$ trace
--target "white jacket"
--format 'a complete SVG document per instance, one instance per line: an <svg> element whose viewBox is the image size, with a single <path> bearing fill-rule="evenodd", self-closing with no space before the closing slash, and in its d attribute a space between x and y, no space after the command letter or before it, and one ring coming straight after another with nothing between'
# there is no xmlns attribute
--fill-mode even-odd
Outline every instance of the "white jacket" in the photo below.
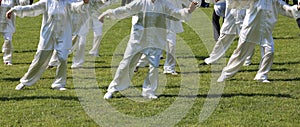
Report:
<svg viewBox="0 0 300 127"><path fill-rule="evenodd" d="M6 12L12 8L13 7L19 5L27 5L29 4L29 0L3 0L1 1L0 10L0 32L9 33L14 33L15 31L15 15L13 15L12 14L11 19L7 19L6 16Z"/></svg>
<svg viewBox="0 0 300 127"><path fill-rule="evenodd" d="M147 55L152 52L150 47L156 48L165 49L166 43L166 34L167 32L166 21L169 16L176 17L177 19L186 20L188 19L190 15L187 8L181 9L175 8L172 4L165 0L155 0L154 4L151 0L134 0L129 4L115 9L111 9L104 12L103 11L103 15L107 15L113 18L119 19L136 15L138 16L138 20L133 26L133 31L130 37L127 48L132 48L130 49L126 49L127 52L125 52L124 57L130 56L139 52L143 52L146 56Z"/></svg>
<svg viewBox="0 0 300 127"><path fill-rule="evenodd" d="M220 32L226 34L234 34L238 35L239 34L242 27L243 22L246 12L246 10L244 9L234 9L226 8L225 14L225 18L221 28Z"/></svg>
<svg viewBox="0 0 300 127"><path fill-rule="evenodd" d="M284 1L280 0L226 0L228 7L233 8L243 8L247 9L246 14L241 31L240 35L240 39L245 39L242 41L245 41L257 43L263 45L267 44L268 46L270 42L273 42L272 33L273 30L276 22L277 22L278 13L292 18L292 17L296 18L298 14L297 5L293 6L291 6L287 5Z"/></svg>
<svg viewBox="0 0 300 127"><path fill-rule="evenodd" d="M56 49L63 50L70 49L72 45L72 36L71 15L71 11L75 11L79 13L83 13L87 10L87 6L82 2L74 3L70 1L66 0L42 0L32 5L22 6L16 6L12 8L14 13L18 16L21 17L29 16L32 17L37 16L43 13L43 17L40 34L40 39L38 47L38 50L51 50Z"/></svg>

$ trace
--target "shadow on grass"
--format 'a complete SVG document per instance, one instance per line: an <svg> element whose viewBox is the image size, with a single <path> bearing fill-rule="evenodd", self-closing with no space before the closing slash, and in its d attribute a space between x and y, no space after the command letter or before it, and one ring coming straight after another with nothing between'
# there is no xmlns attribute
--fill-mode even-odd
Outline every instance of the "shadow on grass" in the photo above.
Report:
<svg viewBox="0 0 300 127"><path fill-rule="evenodd" d="M32 52L36 52L38 50L17 50L13 52L16 53L21 53Z"/></svg>
<svg viewBox="0 0 300 127"><path fill-rule="evenodd" d="M19 78L2 78L2 80L9 81L19 81L21 79Z"/></svg>
<svg viewBox="0 0 300 127"><path fill-rule="evenodd" d="M212 99L221 97L222 98L242 97L272 97L283 98L298 99L288 94L279 94L257 93L248 93L250 94L244 93L238 93L234 94L199 94L194 96L192 95L180 95L162 94L157 97L173 98L177 97L184 98L208 98ZM115 93L113 98L118 98L118 99L122 98L133 97L142 97L141 95L131 96L123 96L125 95Z"/></svg>
<svg viewBox="0 0 300 127"><path fill-rule="evenodd" d="M300 81L300 77L294 77L296 78L284 79L270 79L270 81Z"/></svg>
<svg viewBox="0 0 300 127"><path fill-rule="evenodd" d="M299 37L287 36L285 37L281 36L279 37L273 37L274 41L276 39L295 39Z"/></svg>
<svg viewBox="0 0 300 127"><path fill-rule="evenodd" d="M18 63L13 63L13 65L23 65L24 64L29 66L31 63L32 62L16 62Z"/></svg>
<svg viewBox="0 0 300 127"><path fill-rule="evenodd" d="M21 97L0 97L0 100L3 101L10 101L14 100L17 101L28 100L43 99L55 99L64 100L79 101L78 98L79 97L63 96L23 96Z"/></svg>
<svg viewBox="0 0 300 127"><path fill-rule="evenodd" d="M196 58L198 60L205 60L203 59L210 57L208 56L178 56L175 58L179 59L177 58L182 59Z"/></svg>
<svg viewBox="0 0 300 127"><path fill-rule="evenodd" d="M196 96L191 96L179 95L175 95L163 94L158 97L169 97L173 98L174 97L191 98L196 98L194 97L201 98L219 98L221 96L223 98L228 98L240 96L241 97L253 97L257 96L264 97L270 97L287 98L294 98L291 95L287 94L276 94L260 93L236 93L232 94L199 94Z"/></svg>

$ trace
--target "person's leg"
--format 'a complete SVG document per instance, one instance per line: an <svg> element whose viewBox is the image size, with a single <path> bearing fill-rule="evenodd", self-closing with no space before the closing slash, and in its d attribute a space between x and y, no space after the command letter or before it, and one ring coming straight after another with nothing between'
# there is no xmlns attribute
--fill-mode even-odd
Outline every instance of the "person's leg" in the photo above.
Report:
<svg viewBox="0 0 300 127"><path fill-rule="evenodd" d="M155 99L158 97L155 94L156 88L157 90L158 81L158 77L159 73L158 68L153 66L153 65L150 64L149 67L149 71L144 81L142 89L142 96L150 99Z"/></svg>
<svg viewBox="0 0 300 127"><path fill-rule="evenodd" d="M213 11L212 18L213 30L215 42L216 40L217 42L220 34L220 30L221 26L220 25L220 16L217 15L215 11Z"/></svg>
<svg viewBox="0 0 300 127"><path fill-rule="evenodd" d="M150 64L149 66L149 70L148 74L145 79L143 85L142 92L142 96L148 98L152 99L156 99L158 97L155 94L156 88L157 90L158 81L158 77L159 73L158 70L160 59L160 55L162 52L162 50L161 49L157 49L152 51L151 52L148 56L147 54L147 58Z"/></svg>
<svg viewBox="0 0 300 127"><path fill-rule="evenodd" d="M100 45L102 37L102 30L103 24L96 19L92 18L92 23L94 34L93 44L91 50L89 52L90 55L97 57L99 56Z"/></svg>
<svg viewBox="0 0 300 127"><path fill-rule="evenodd" d="M51 54L52 54L53 50L38 50L36 53L34 58L27 72L20 80L20 84L16 87L16 90L21 90L24 86L30 86L37 82L40 78L41 77L43 72L45 71L46 67L49 62Z"/></svg>
<svg viewBox="0 0 300 127"><path fill-rule="evenodd" d="M273 65L274 55L274 45L272 41L272 44L268 45L263 45L261 46L261 50L262 60L261 58L259 69L254 79L254 80L258 80L264 82L270 82L266 79L268 79L268 75L267 74L271 69L272 63Z"/></svg>
<svg viewBox="0 0 300 127"><path fill-rule="evenodd" d="M251 64L251 60L255 52L255 47L252 52L246 59L243 65L244 66L249 66Z"/></svg>
<svg viewBox="0 0 300 127"><path fill-rule="evenodd" d="M85 55L85 50L86 40L86 36L78 36L78 41L79 41L77 46L75 50L75 55L74 53L73 58L71 68L78 68L82 67L85 60L84 61Z"/></svg>
<svg viewBox="0 0 300 127"><path fill-rule="evenodd" d="M167 35L167 44L166 48L167 50L166 55L166 59L164 65L164 72L165 74L169 74L169 73L174 75L178 75L177 74L175 70L176 60L175 52L176 40L176 33L169 31Z"/></svg>
<svg viewBox="0 0 300 127"><path fill-rule="evenodd" d="M232 43L233 41L236 37L236 35L232 34L224 34L222 33L219 38L214 47L208 58L207 58L204 60L206 64L210 64L215 62L221 58L221 56L222 58Z"/></svg>
<svg viewBox="0 0 300 127"><path fill-rule="evenodd" d="M137 63L140 58L142 54L143 53L136 53L138 54L133 54L130 56L125 57L125 55L119 65L114 77L114 78L110 84L107 90L107 92L104 96L104 99L108 99L112 98L113 93L117 91L121 91L129 87L131 80L133 76L135 67L136 67Z"/></svg>
<svg viewBox="0 0 300 127"><path fill-rule="evenodd" d="M56 50L54 50L52 54L51 58L48 64L47 69L50 69L59 65L60 64L58 58Z"/></svg>
<svg viewBox="0 0 300 127"><path fill-rule="evenodd" d="M5 33L3 34L4 38L4 42L2 47L3 57L3 61L5 65L12 65L12 57L13 51L12 38L12 34L10 33Z"/></svg>
<svg viewBox="0 0 300 127"><path fill-rule="evenodd" d="M148 62L146 55L143 54L139 60L136 66L137 67L144 67L148 65L149 64L149 60Z"/></svg>
<svg viewBox="0 0 300 127"><path fill-rule="evenodd" d="M73 53L76 49L78 47L79 39L78 40L79 36L80 35L75 34L77 35L73 35L72 38L72 47L69 51L69 54Z"/></svg>
<svg viewBox="0 0 300 127"><path fill-rule="evenodd" d="M67 64L68 54L69 50L66 49L62 50L58 50L57 48L57 54L59 61L60 64L57 67L56 73L55 80L52 84L51 86L53 89L64 90L66 89L64 88L66 84L67 76Z"/></svg>
<svg viewBox="0 0 300 127"><path fill-rule="evenodd" d="M243 41L242 42L240 38L239 43L233 54L231 56L226 67L222 70L221 76L219 77L218 82L222 82L226 80L226 79L231 77L237 73L239 71L247 57L250 55L255 47L256 43L249 42Z"/></svg>

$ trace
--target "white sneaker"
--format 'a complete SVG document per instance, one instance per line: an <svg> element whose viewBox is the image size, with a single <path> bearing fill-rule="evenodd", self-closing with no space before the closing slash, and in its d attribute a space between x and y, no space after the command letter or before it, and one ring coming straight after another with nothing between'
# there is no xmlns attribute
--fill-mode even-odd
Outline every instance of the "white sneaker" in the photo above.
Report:
<svg viewBox="0 0 300 127"><path fill-rule="evenodd" d="M261 81L264 83L272 83L268 80L266 79Z"/></svg>
<svg viewBox="0 0 300 127"><path fill-rule="evenodd" d="M10 62L4 62L4 64L8 66L12 66L13 64Z"/></svg>
<svg viewBox="0 0 300 127"><path fill-rule="evenodd" d="M106 99L111 99L113 97L113 93L109 92L107 92L104 96L103 98Z"/></svg>
<svg viewBox="0 0 300 127"><path fill-rule="evenodd" d="M55 87L51 89L55 90L63 91L67 90L65 87Z"/></svg>
<svg viewBox="0 0 300 127"><path fill-rule="evenodd" d="M79 69L83 67L79 65L77 66L73 65L72 64L71 69Z"/></svg>
<svg viewBox="0 0 300 127"><path fill-rule="evenodd" d="M218 78L217 82L224 82L227 78L227 77L222 75Z"/></svg>
<svg viewBox="0 0 300 127"><path fill-rule="evenodd" d="M17 85L15 89L16 90L22 90L25 86L25 85L21 83Z"/></svg>
<svg viewBox="0 0 300 127"><path fill-rule="evenodd" d="M152 99L157 99L158 97L152 93L148 93L142 92L142 96L145 98Z"/></svg>
<svg viewBox="0 0 300 127"><path fill-rule="evenodd" d="M173 70L174 71L165 71L162 73L166 74L177 75L179 74L177 72Z"/></svg>
<svg viewBox="0 0 300 127"><path fill-rule="evenodd" d="M246 61L243 65L244 66L248 66L252 63L250 61Z"/></svg>
<svg viewBox="0 0 300 127"><path fill-rule="evenodd" d="M263 83L271 83L269 80L265 79L253 79L259 81Z"/></svg>

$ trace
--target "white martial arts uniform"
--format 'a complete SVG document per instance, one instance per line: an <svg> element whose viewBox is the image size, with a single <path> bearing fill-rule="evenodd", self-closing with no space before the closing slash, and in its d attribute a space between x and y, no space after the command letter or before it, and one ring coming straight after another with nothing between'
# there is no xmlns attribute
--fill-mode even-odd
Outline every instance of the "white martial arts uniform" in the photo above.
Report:
<svg viewBox="0 0 300 127"><path fill-rule="evenodd" d="M105 1L93 0L89 2L89 13L82 17L80 18L84 20L82 23L78 33L78 38L76 44L73 46L75 51L74 54L71 68L77 68L82 67L82 66L84 62L85 48L86 42L86 38L90 28L94 29L93 30L94 37L92 47L90 51L89 52L90 55L97 57L99 56L100 44L102 36L102 28L103 24L98 20L98 16L101 15L101 12L99 12L100 8L105 5Z"/></svg>
<svg viewBox="0 0 300 127"><path fill-rule="evenodd" d="M123 90L129 87L133 74L134 69L136 65L142 54L145 54L147 58L150 63L150 69L148 74L144 82L142 95L154 95L157 87L158 81L158 69L161 51L165 48L166 44L166 38L167 34L166 25L166 19L168 15L174 16L179 19L187 19L189 16L188 8L183 9L179 9L175 8L172 4L164 0L155 0L153 3L152 0L136 0L124 6L111 10L106 11L101 15L107 15L113 18L123 18L137 14L138 18L137 23L133 25L133 29L131 34L130 39L126 48L123 59L120 63L114 78L110 84L104 98L106 98L110 98L113 92ZM106 97L110 93L110 97Z"/></svg>
<svg viewBox="0 0 300 127"><path fill-rule="evenodd" d="M164 65L164 73L166 74L168 73L173 74L177 74L175 70L176 60L175 52L176 40L176 34L179 33L183 32L184 30L183 31L182 21L178 21L169 19L167 19L167 35L166 58ZM177 8L183 8L183 6L187 7L189 5L189 1L187 0L167 0L171 3ZM137 65L137 67L143 67L149 64L146 60L146 56L144 55L143 54Z"/></svg>
<svg viewBox="0 0 300 127"><path fill-rule="evenodd" d="M167 30L167 35L166 58L164 65L164 73L167 74L165 73L177 74L175 70L176 60L175 50L176 42L176 34L179 33L183 32L184 30L183 31L182 21L176 21L168 19L167 22L167 26L168 32ZM184 5L186 7L189 6L189 1L187 0L167 0L171 3L176 7L179 8L183 8Z"/></svg>
<svg viewBox="0 0 300 127"><path fill-rule="evenodd" d="M16 19L15 15L12 15L10 19L6 18L6 12L12 8L13 7L19 5L27 5L29 4L29 0L1 0L0 9L0 33L3 37L4 38L4 42L2 48L3 56L3 60L4 64L8 65L12 65L12 57L13 49L12 40L12 36L15 31L15 19Z"/></svg>
<svg viewBox="0 0 300 127"><path fill-rule="evenodd" d="M277 20L278 14L279 13L283 15L291 17L295 17L298 13L297 6L291 6L287 5L284 1L280 0L227 0L228 7L233 8L246 8L246 14L240 34L240 38L236 49L230 58L228 64L223 70L220 77L219 76L218 82L221 82L232 76L238 72L240 68L243 64L247 56L249 56L253 50L256 44L259 44L261 47L262 58L260 64L259 69L254 79L264 82L269 82L267 79L267 74L270 70L273 62L274 56L274 44L272 35L272 31Z"/></svg>
<svg viewBox="0 0 300 127"><path fill-rule="evenodd" d="M67 0L42 0L37 2L32 5L24 6L16 6L11 9L18 17L32 16L30 17L37 16L43 13L43 17L40 34L40 39L37 51L35 56L29 68L27 73L20 79L21 84L19 84L15 89L19 90L17 87L22 84L28 86L32 85L39 80L47 65L54 49L56 51L60 63L57 68L55 80L51 87L54 88L64 88L66 84L66 80L67 76L66 72L67 66L67 60L68 52L72 45L71 41L72 37L71 15L71 11L75 11L79 13L84 13L88 9L83 2L73 3Z"/></svg>
<svg viewBox="0 0 300 127"><path fill-rule="evenodd" d="M222 25L220 33L221 33L212 51L209 56L209 57L204 60L206 64L210 64L215 62L224 56L224 55L234 40L239 33L242 26L243 21L246 13L246 10L244 9L232 9L226 8L225 15L224 23ZM251 59L251 57L247 58L250 59Z"/></svg>

